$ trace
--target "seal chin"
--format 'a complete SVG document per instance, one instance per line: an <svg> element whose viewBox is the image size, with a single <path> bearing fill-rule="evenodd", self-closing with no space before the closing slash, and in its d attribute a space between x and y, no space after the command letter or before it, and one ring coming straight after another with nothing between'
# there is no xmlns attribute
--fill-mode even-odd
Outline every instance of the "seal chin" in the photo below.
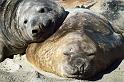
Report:
<svg viewBox="0 0 124 82"><path fill-rule="evenodd" d="M39 33L43 33L45 28L46 27L42 24L38 24L40 25L35 26L33 30L32 28L32 37L37 37Z"/></svg>
<svg viewBox="0 0 124 82"><path fill-rule="evenodd" d="M50 21L46 24L43 24L41 23L36 26L32 29L32 40L35 42L40 42L45 40L50 36L51 36L52 33L53 35L55 28L51 28L54 27L54 23L53 25L52 21Z"/></svg>
<svg viewBox="0 0 124 82"><path fill-rule="evenodd" d="M73 78L78 79L87 79L85 80L92 78L93 74L94 76L96 72L95 73L95 69L93 69L94 67L93 66L89 64L90 65L85 65L85 64L80 67L80 68L76 66L72 66L68 64L69 65L64 65L63 68L63 72L64 70L63 76L68 78L72 78L75 79Z"/></svg>

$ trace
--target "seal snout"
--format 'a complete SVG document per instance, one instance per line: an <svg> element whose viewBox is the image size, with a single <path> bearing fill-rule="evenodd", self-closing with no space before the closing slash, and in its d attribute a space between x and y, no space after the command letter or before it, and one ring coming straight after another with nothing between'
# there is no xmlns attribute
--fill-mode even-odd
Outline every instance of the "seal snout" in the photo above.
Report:
<svg viewBox="0 0 124 82"><path fill-rule="evenodd" d="M65 75L66 77L75 78L85 78L85 74L86 74L88 69L90 65L90 62L95 58L93 57L91 58L90 56L92 55L88 55L80 53L69 53L71 54L64 53L64 55L68 56L67 61L67 63L63 66L64 72L65 70Z"/></svg>
<svg viewBox="0 0 124 82"><path fill-rule="evenodd" d="M82 58L73 58L75 59L71 58L73 59L68 63L70 66L65 67L65 70L67 74L72 75L78 75L83 73L84 71L84 67L85 69L86 64L85 60Z"/></svg>
<svg viewBox="0 0 124 82"><path fill-rule="evenodd" d="M42 24L40 24L36 26L32 29L32 35L35 36L40 33L44 33L43 32L45 28L46 27Z"/></svg>
<svg viewBox="0 0 124 82"><path fill-rule="evenodd" d="M78 73L79 72L83 72L84 70L85 65L86 67L86 62L84 58L76 57L74 60L72 57L72 66L74 66L78 69L77 72Z"/></svg>

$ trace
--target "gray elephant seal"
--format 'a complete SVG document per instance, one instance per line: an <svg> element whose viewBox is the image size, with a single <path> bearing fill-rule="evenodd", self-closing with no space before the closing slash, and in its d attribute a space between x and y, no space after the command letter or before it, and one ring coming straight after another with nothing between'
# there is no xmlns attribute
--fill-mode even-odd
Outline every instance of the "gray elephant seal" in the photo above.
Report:
<svg viewBox="0 0 124 82"><path fill-rule="evenodd" d="M66 13L62 7L51 1L47 0L0 0L0 61L1 61L5 58L10 56L14 54L19 54L24 53L26 48L29 43L34 42L41 42L43 41L55 32L59 27L62 23L65 18L67 13Z"/></svg>
<svg viewBox="0 0 124 82"><path fill-rule="evenodd" d="M120 34L116 33L111 25L105 18L101 17L93 12L90 11L85 9L72 9L68 10L70 12L63 24L54 34L53 36L52 36L44 42L42 43L33 43L28 46L26 53L27 58L30 63L36 68L37 68L40 73L43 71L47 72L52 73L59 76L69 78L85 79L87 80L91 78L98 73L104 70L112 64L115 60L119 58L119 54L120 55L124 54L122 53L124 48L123 44L123 40Z"/></svg>

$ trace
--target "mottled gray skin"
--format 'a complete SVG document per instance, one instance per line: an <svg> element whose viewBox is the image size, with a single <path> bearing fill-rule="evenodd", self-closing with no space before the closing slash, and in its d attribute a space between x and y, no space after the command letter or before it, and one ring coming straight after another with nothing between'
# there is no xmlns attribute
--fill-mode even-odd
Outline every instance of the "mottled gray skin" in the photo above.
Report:
<svg viewBox="0 0 124 82"><path fill-rule="evenodd" d="M14 54L20 54L24 53L26 48L29 43L36 42L41 42L48 38L51 35L57 30L65 18L67 13L65 12L63 8L53 2L52 2L48 0L0 0L0 61L1 61L5 58L10 56ZM61 21L60 19L61 17Z"/></svg>
<svg viewBox="0 0 124 82"><path fill-rule="evenodd" d="M87 5L84 4L84 6L81 2L81 0L79 0L80 4L77 4L76 8L77 7L82 8L86 8L94 11L95 12L96 12L103 15L107 19L111 22L114 24L112 24L114 29L115 29L116 32L121 33L124 35L124 26L123 28L124 24L124 19L123 21L124 17L124 0L86 0L88 1L92 1L89 3L88 4L85 0L85 3L87 3ZM66 5L66 1L68 5L69 3L68 2L70 1L70 3L73 1L73 2L75 1L73 0L72 1L69 0L65 0L63 1ZM63 5L63 4L59 2L62 0L54 0L56 1ZM83 6L80 6L81 5Z"/></svg>
<svg viewBox="0 0 124 82"><path fill-rule="evenodd" d="M90 9L96 12L102 14L105 18L106 16L106 20L107 18L110 22L114 23L112 24L114 29L115 29L115 31L119 33L124 34L124 19L123 21L124 17L124 0L93 0L97 3L90 8Z"/></svg>

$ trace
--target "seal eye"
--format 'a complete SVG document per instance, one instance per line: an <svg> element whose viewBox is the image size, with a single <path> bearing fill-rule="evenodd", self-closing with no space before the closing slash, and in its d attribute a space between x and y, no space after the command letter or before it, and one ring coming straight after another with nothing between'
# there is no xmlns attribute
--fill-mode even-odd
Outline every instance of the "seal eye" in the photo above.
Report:
<svg viewBox="0 0 124 82"><path fill-rule="evenodd" d="M24 23L25 25L28 21L26 18L24 21Z"/></svg>
<svg viewBox="0 0 124 82"><path fill-rule="evenodd" d="M45 11L44 7L43 9L42 7L38 12L40 13L44 13Z"/></svg>

